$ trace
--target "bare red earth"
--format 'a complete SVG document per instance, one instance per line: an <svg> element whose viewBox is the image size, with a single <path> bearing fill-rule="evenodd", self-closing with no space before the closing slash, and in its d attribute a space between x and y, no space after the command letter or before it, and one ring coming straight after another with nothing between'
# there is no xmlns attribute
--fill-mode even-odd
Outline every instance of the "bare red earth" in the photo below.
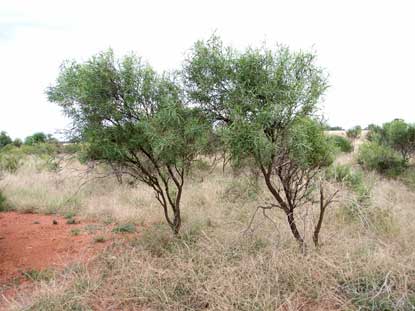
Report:
<svg viewBox="0 0 415 311"><path fill-rule="evenodd" d="M0 284L4 283L28 270L40 270L53 267L57 268L65 266L72 261L86 258L92 254L97 245L93 240L94 235L88 234L82 234L75 236L71 234L71 230L77 228L81 230L86 224L83 223L68 225L65 218L52 215L24 214L13 212L0 213ZM58 224L53 224L54 219Z"/></svg>

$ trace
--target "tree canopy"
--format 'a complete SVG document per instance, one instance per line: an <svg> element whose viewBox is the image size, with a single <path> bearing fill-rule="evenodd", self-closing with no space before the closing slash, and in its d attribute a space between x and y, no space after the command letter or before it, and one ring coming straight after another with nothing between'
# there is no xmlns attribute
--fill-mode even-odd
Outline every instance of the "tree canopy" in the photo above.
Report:
<svg viewBox="0 0 415 311"><path fill-rule="evenodd" d="M0 134L0 148L2 148L7 145L12 143L12 139L10 137L5 131L1 131Z"/></svg>
<svg viewBox="0 0 415 311"><path fill-rule="evenodd" d="M186 172L192 162L207 145L210 125L199 110L184 106L183 93L173 76L165 74L161 75L135 55L128 55L119 60L115 58L113 52L109 50L93 57L85 63L67 62L63 65L56 84L48 89L47 93L50 101L58 103L73 121L73 134L86 142L86 154L89 159L101 161L117 166L123 173L149 185L154 191L157 199L163 207L165 218L175 233L179 232L181 224L180 203Z"/></svg>
<svg viewBox="0 0 415 311"><path fill-rule="evenodd" d="M332 161L332 146L324 135L323 128L315 119L319 101L327 88L327 81L323 70L316 65L314 54L303 52L292 52L286 47L280 46L275 50L250 48L241 52L225 46L218 37L214 36L205 42L201 40L195 44L185 63L183 73L187 94L194 103L218 122L222 138L235 164L240 164L244 158L253 158L257 168L262 172L266 185L276 201L275 205L283 210L287 215L289 224L295 238L302 244L304 241L297 229L294 217L294 209L310 200L309 193L318 172Z"/></svg>

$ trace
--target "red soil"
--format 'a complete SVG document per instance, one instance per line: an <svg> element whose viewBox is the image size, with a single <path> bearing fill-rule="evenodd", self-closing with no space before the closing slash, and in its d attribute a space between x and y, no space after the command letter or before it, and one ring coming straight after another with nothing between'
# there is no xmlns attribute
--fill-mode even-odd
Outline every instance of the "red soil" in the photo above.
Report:
<svg viewBox="0 0 415 311"><path fill-rule="evenodd" d="M94 232L100 235L106 234L101 229L110 229L101 227L91 232L86 229L86 225L95 225L90 223L67 224L65 218L53 215L23 214L12 212L5 213L0 213L0 310L2 300L12 298L17 292L25 288L30 290L31 284L30 279L24 277L24 273L30 271L40 271L46 269L60 269L74 262L85 261L98 251L104 247L106 243L94 243ZM72 229L79 229L79 235L72 234ZM54 220L58 224L53 224Z"/></svg>

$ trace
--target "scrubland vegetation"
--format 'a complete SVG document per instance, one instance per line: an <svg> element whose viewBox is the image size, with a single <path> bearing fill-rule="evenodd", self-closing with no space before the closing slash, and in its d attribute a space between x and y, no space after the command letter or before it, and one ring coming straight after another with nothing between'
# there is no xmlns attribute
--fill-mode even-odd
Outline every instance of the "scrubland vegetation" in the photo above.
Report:
<svg viewBox="0 0 415 311"><path fill-rule="evenodd" d="M24 144L13 144L11 138L0 150L0 209L39 213L58 213L115 225L116 232L135 232L133 238L116 240L100 254L86 263L74 264L46 279L40 278L33 293L17 295L8 307L17 310L357 310L413 310L415 306L415 205L415 170L412 163L415 150L414 126L401 120L395 120L382 126L371 126L364 133L358 125L342 136L326 134L317 112L319 100L327 86L325 74L315 63L315 55L286 49L234 51L215 37L207 41L196 43L178 76L157 73L134 55L117 60L111 51L100 54L85 63L66 62L54 87L48 89L49 100L58 103L74 121L73 144L62 146L50 137L26 139Z"/></svg>

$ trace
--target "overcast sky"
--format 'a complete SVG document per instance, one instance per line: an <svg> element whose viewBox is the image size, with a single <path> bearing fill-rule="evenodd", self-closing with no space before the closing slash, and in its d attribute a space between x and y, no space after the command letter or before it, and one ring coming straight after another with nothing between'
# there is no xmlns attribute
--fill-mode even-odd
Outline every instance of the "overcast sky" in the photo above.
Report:
<svg viewBox="0 0 415 311"><path fill-rule="evenodd" d="M40 0L0 0L0 130L5 130L13 137L23 138L36 131L54 133L68 125L57 106L48 102L44 93L46 87L54 82L63 59L85 60L90 56L109 47L119 56L131 51L135 52L159 70L167 70L179 67L186 52L197 39L206 39L215 31L226 43L238 48L261 45L265 40L270 47L275 43L283 43L294 49L314 50L318 56L318 63L328 71L331 86L324 99L323 110L330 123L347 128L357 124L382 123L398 117L415 123L415 99L414 84L415 62L415 1L362 1L305 0L301 1L229 1L223 0L196 1L166 1Z"/></svg>

